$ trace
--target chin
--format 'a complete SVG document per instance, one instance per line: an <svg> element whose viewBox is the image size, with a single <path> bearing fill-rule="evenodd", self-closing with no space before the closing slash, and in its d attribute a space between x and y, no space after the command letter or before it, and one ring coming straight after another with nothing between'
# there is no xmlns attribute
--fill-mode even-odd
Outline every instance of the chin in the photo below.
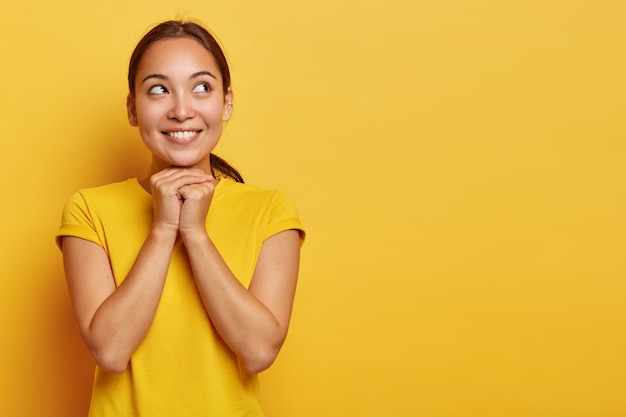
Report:
<svg viewBox="0 0 626 417"><path fill-rule="evenodd" d="M179 153L175 154L164 155L160 157L156 155L153 156L153 162L156 162L156 165L164 168L168 167L187 168L193 167L202 169L210 167L210 156L200 156L195 153L189 154L191 153L183 154Z"/></svg>
<svg viewBox="0 0 626 417"><path fill-rule="evenodd" d="M179 158L181 159L176 159L169 161L169 165L173 167L184 168L194 168L205 169L203 167L210 168L209 159L191 159Z"/></svg>

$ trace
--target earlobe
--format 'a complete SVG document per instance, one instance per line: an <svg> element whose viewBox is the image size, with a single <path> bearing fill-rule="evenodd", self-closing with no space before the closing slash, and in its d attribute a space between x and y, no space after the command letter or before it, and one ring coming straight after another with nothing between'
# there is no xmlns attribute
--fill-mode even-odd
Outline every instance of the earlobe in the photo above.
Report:
<svg viewBox="0 0 626 417"><path fill-rule="evenodd" d="M137 119L135 104L134 99L131 95L130 92L127 97L126 103L127 111L127 115L130 125L136 127L138 126Z"/></svg>

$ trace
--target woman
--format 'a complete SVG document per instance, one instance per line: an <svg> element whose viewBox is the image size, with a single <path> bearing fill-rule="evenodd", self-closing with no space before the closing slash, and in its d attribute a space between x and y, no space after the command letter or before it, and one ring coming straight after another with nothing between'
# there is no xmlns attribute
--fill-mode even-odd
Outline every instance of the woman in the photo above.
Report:
<svg viewBox="0 0 626 417"><path fill-rule="evenodd" d="M136 126L152 158L148 175L78 192L67 202L57 241L62 250L69 291L81 335L97 363L90 416L262 416L256 374L272 365L286 336L294 297L299 263L299 249L305 235L292 202L280 192L261 190L244 184L238 172L212 153L234 108L228 65L218 44L204 28L193 22L167 21L150 30L138 44L129 62L127 110L130 124Z"/></svg>

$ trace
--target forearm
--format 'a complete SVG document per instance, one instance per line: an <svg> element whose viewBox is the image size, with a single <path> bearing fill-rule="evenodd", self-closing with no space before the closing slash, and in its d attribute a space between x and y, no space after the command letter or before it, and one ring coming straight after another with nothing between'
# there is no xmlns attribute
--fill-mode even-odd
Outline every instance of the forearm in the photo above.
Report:
<svg viewBox="0 0 626 417"><path fill-rule="evenodd" d="M125 369L131 356L147 334L157 309L163 289L176 236L176 231L153 228L143 245L129 273L117 289L100 305L89 324L87 341L94 358L104 369L119 373Z"/></svg>
<svg viewBox="0 0 626 417"><path fill-rule="evenodd" d="M214 325L223 339L240 359L247 370L252 373L260 372L272 363L281 347L286 334L285 326L281 326L268 307L238 281L221 256L206 232L200 232L181 235L189 256L195 279L206 309Z"/></svg>

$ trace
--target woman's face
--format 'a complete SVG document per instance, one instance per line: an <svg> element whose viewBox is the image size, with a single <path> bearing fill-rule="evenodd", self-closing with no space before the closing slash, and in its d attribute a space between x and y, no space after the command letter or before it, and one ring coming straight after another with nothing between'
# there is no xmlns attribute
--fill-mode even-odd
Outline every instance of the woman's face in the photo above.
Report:
<svg viewBox="0 0 626 417"><path fill-rule="evenodd" d="M212 55L197 41L187 38L176 38L158 41L147 50L141 59L137 71L134 97L129 96L127 103L128 116L130 124L138 127L144 143L153 155L152 166L153 173L170 166L185 167L198 167L210 173L209 155L217 144L221 135L223 123L229 119L232 111L232 91L223 92L221 73Z"/></svg>

